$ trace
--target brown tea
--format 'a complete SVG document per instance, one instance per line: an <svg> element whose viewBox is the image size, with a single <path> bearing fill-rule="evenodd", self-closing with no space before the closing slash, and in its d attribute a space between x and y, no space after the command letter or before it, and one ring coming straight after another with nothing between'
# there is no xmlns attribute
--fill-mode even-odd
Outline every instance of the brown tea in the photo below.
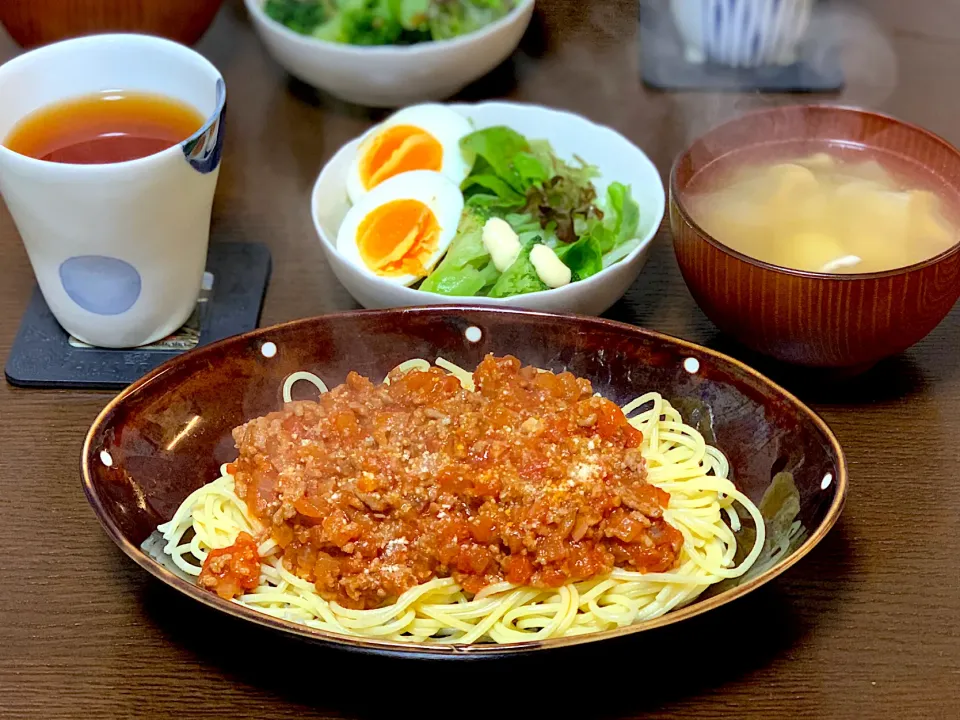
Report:
<svg viewBox="0 0 960 720"><path fill-rule="evenodd" d="M7 148L23 155L51 162L82 164L98 164L122 162L151 155L184 141L202 127L206 118L194 107L171 97L147 92L111 90L67 99L38 109L19 121L5 139L3 143Z"/></svg>

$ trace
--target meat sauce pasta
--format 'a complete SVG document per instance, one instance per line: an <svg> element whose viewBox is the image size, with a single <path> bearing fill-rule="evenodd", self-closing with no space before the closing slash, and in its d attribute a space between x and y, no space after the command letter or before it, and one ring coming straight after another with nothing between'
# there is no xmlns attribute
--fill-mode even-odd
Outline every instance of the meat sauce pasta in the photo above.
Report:
<svg viewBox="0 0 960 720"><path fill-rule="evenodd" d="M763 548L765 527L758 508L728 480L728 462L655 391L621 407L595 393L586 379L522 366L516 358L487 356L472 374L442 359L409 361L390 372L379 386L354 372L332 391L313 373L296 372L283 383L284 408L234 429L239 459L222 467L220 477L187 497L147 550L212 593L275 617L343 635L428 643L520 642L601 631L656 618L697 598L709 585L746 573ZM733 503L744 506L757 529L754 545L738 565L735 560L740 520ZM291 401L292 385L301 381L312 382L321 393L317 401Z"/></svg>

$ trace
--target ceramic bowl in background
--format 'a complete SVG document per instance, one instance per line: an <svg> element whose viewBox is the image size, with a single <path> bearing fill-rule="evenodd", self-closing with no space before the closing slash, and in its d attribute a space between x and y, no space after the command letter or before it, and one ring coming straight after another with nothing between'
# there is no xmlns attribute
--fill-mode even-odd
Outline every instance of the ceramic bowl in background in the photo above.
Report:
<svg viewBox="0 0 960 720"><path fill-rule="evenodd" d="M440 659L493 658L625 636L693 617L745 595L795 564L822 539L840 516L847 485L846 463L838 443L823 421L795 398L744 364L690 343L623 324L597 319L462 306L337 314L261 329L185 353L128 387L103 410L86 437L82 457L83 489L109 537L137 564L178 591L217 611L286 633L365 652ZM466 368L474 368L487 353L513 354L523 362L555 371L568 370L592 381L595 389L619 403L657 389L728 456L736 486L761 506L776 477L790 476L795 501L789 541L765 554L745 577L709 588L696 602L656 619L605 632L509 645L442 646L348 637L282 620L222 599L177 576L142 550L141 545L192 491L218 477L220 464L237 458L231 430L242 422L280 408L283 379L296 370L313 371L332 387L353 370L379 381L395 365L410 358L445 358ZM119 587L98 587L97 592L121 592Z"/></svg>
<svg viewBox="0 0 960 720"><path fill-rule="evenodd" d="M371 309L470 302L488 305L508 306L547 311L596 315L605 311L624 294L637 277L646 262L650 246L663 218L665 203L665 192L658 170L643 152L623 136L611 129L594 123L579 115L534 105L488 101L474 105L456 104L449 106L471 120L477 129L503 124L528 137L549 140L560 158L571 159L576 155L598 168L600 175L594 182L602 198L609 183L615 181L630 185L633 196L640 207L639 246L624 259L595 275L559 288L505 298L444 296L398 285L363 272L336 251L337 232L349 206L346 190L346 176L361 139L357 138L341 148L322 170L314 186L311 203L313 221L326 257L338 279L362 306Z"/></svg>
<svg viewBox="0 0 960 720"><path fill-rule="evenodd" d="M756 67L766 65L787 65L796 61L797 49L809 26L814 0L669 0L672 14L684 45L687 61L700 64L707 60L734 67Z"/></svg>
<svg viewBox="0 0 960 720"><path fill-rule="evenodd" d="M190 45L198 41L210 26L223 0L1 0L0 5L0 21L18 44L27 48L81 35L108 32L134 32L160 36Z"/></svg>
<svg viewBox="0 0 960 720"><path fill-rule="evenodd" d="M517 5L508 15L472 33L452 39L405 46L357 46L320 40L297 33L267 16L263 9L264 0L244 0L252 22L271 55L293 76L310 85L350 102L375 107L398 107L428 100L440 100L451 96L501 63L515 50L530 21L534 7L534 0L518 0Z"/></svg>
<svg viewBox="0 0 960 720"><path fill-rule="evenodd" d="M738 154L748 153L752 161L781 157L786 147L792 156L824 149L824 142L842 145L849 150L863 150L917 174L947 195L946 204L960 204L960 152L945 140L921 128L881 114L853 108L814 105L780 107L753 112L719 126L694 142L676 161L670 177L670 219L677 259L686 284L703 311L719 328L749 347L783 361L807 366L863 369L916 343L932 331L949 312L960 295L960 243L929 260L906 267L878 273L832 274L800 271L771 265L736 252L705 232L687 210L683 197L695 178L708 167L715 170L720 162L736 166Z"/></svg>

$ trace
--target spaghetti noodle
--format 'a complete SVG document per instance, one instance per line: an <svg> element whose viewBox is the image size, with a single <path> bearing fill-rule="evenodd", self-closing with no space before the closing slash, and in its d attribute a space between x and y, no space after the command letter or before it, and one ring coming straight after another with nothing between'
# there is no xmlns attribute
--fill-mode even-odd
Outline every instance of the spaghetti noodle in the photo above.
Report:
<svg viewBox="0 0 960 720"><path fill-rule="evenodd" d="M170 521L157 528L163 541L152 549L188 577L199 578L209 552L231 546L243 532L259 541L260 575L257 587L231 600L269 615L335 633L392 640L435 643L516 642L595 632L653 619L695 600L710 585L743 575L756 561L764 545L765 525L757 507L728 480L728 464L722 452L708 445L697 430L683 422L678 411L655 391L637 398L622 408L630 425L643 433L640 451L646 463L647 482L670 494L662 518L683 536L676 565L664 572L642 572L616 567L604 575L550 589L499 582L470 594L451 577L434 577L407 590L390 603L371 609L353 609L321 596L314 585L285 567L282 549L238 494L230 466L223 465L220 477L187 496ZM734 566L740 520L733 505L736 501L747 510L756 527L755 545L740 564ZM289 403L294 382L305 380L326 392L324 382L310 373L298 372L286 379L282 395ZM441 358L435 363L455 376L467 390L473 390L473 376ZM400 372L431 367L426 360L412 360L399 366Z"/></svg>

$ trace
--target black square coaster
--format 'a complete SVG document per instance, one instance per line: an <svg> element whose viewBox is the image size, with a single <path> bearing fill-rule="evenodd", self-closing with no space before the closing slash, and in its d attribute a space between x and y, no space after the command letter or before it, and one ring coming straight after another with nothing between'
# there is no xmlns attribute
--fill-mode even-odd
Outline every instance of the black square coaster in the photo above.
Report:
<svg viewBox="0 0 960 720"><path fill-rule="evenodd" d="M799 48L799 60L792 65L751 68L733 68L709 62L699 64L688 62L684 55L683 44L672 17L668 0L640 0L640 48L643 82L649 86L664 90L705 90L739 92L830 92L840 90L845 82L840 62L840 48L831 46L835 41L816 32L810 32Z"/></svg>
<svg viewBox="0 0 960 720"><path fill-rule="evenodd" d="M106 349L89 346L66 333L51 313L39 289L35 288L15 339L5 369L7 381L15 386L53 388L121 389L164 362L192 348L257 328L270 273L271 257L266 245L258 243L210 243L203 286L195 311L182 328L166 338L150 345L131 349Z"/></svg>

